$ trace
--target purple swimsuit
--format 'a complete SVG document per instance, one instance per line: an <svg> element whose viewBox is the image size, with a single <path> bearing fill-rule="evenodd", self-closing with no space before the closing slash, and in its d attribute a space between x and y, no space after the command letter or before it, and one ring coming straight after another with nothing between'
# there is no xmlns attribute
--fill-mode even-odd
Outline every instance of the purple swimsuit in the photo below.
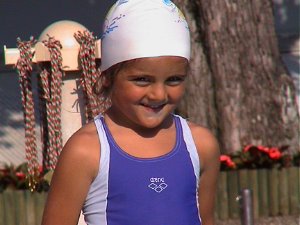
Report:
<svg viewBox="0 0 300 225"><path fill-rule="evenodd" d="M101 147L101 155L99 172L96 178L91 185L85 202L83 208L83 214L88 225L201 225L201 221L198 208L197 193L200 169L198 154L190 130L186 121L180 117L175 115L174 117L176 128L176 143L173 149L167 154L159 157L142 159L129 155L117 145L106 125L102 116L95 117L95 122L99 136Z"/></svg>

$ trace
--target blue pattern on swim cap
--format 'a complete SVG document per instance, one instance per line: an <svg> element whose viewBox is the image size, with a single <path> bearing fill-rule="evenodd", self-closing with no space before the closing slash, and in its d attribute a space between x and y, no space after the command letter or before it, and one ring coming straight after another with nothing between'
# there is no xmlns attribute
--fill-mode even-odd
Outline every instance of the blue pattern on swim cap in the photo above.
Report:
<svg viewBox="0 0 300 225"><path fill-rule="evenodd" d="M171 6L173 4L171 0L163 0L163 3L169 6Z"/></svg>
<svg viewBox="0 0 300 225"><path fill-rule="evenodd" d="M124 14L120 14L120 15L114 18L110 21L106 20L105 23L104 27L105 27L104 33L102 35L101 39L104 39L106 35L110 33L115 30L115 29L119 27L118 25L118 21L124 17L126 16Z"/></svg>
<svg viewBox="0 0 300 225"><path fill-rule="evenodd" d="M117 6L119 6L123 4L128 2L130 0L119 0L117 4Z"/></svg>

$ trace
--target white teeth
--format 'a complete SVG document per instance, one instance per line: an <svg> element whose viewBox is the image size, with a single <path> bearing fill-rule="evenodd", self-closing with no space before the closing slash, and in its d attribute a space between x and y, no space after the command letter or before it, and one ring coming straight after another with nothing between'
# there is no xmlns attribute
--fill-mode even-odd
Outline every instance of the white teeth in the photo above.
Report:
<svg viewBox="0 0 300 225"><path fill-rule="evenodd" d="M163 104L157 105L153 105L141 104L143 105L150 108L155 108L153 109L159 108L165 105Z"/></svg>
<svg viewBox="0 0 300 225"><path fill-rule="evenodd" d="M158 108L162 106L160 105L158 106L149 106L152 108Z"/></svg>

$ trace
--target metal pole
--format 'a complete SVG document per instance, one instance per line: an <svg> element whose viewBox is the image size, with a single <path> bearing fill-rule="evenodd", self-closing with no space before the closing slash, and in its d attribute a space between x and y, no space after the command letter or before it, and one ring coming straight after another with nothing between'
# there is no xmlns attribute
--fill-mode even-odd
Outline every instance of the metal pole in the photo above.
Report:
<svg viewBox="0 0 300 225"><path fill-rule="evenodd" d="M253 208L252 195L252 191L249 189L242 189L239 196L237 198L240 204L241 220L241 224L244 225L254 225L253 214Z"/></svg>

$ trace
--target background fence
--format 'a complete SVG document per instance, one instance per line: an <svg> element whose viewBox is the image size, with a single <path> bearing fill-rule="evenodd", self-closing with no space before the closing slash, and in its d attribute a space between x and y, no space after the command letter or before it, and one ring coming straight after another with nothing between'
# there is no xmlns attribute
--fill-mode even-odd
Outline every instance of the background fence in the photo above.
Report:
<svg viewBox="0 0 300 225"><path fill-rule="evenodd" d="M45 192L41 193L32 193L29 191L25 191L17 190L15 191L11 190L7 190L0 194L0 225L40 225L44 206L47 194Z"/></svg>
<svg viewBox="0 0 300 225"><path fill-rule="evenodd" d="M239 204L236 199L242 189L247 188L251 189L253 193L254 218L272 216L299 215L300 211L300 167L289 167L291 168L277 169L238 170L221 172L218 186L216 204L216 211L215 215L217 219L222 219L222 220L239 218L240 212ZM30 191L10 190L8 189L0 194L0 225L40 225L43 210L47 193L30 193Z"/></svg>
<svg viewBox="0 0 300 225"><path fill-rule="evenodd" d="M219 180L216 203L216 217L219 219L232 219L239 218L240 209L239 204L236 199L242 189L248 188L252 190L253 200L253 208L254 218L272 216L299 215L300 211L300 167L289 167L291 168L275 169L264 169L240 170L221 172Z"/></svg>

